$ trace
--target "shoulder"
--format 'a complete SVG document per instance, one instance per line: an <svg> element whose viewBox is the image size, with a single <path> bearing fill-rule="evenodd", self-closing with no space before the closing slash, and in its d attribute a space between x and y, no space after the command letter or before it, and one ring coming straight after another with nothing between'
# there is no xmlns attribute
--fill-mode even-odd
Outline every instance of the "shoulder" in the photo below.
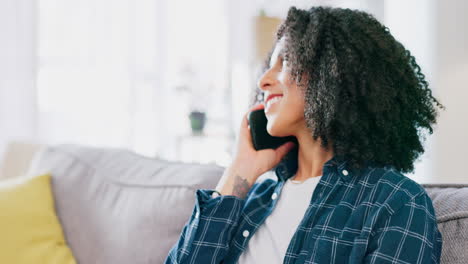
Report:
<svg viewBox="0 0 468 264"><path fill-rule="evenodd" d="M418 203L422 206L429 206L432 212L432 203L424 188L418 183L399 172L392 166L387 166L383 167L369 167L363 171L358 180L357 184L369 189L372 200L373 203L383 205L392 215L401 208L411 203Z"/></svg>

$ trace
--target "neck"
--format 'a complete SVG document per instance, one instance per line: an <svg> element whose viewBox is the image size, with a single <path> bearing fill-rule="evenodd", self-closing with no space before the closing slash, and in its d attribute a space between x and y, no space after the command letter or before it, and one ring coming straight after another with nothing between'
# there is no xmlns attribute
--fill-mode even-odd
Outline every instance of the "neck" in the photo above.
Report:
<svg viewBox="0 0 468 264"><path fill-rule="evenodd" d="M314 140L309 131L305 131L301 133L296 135L299 144L298 155L298 168L293 180L303 181L309 178L313 177L322 176L323 165L332 158L334 154L329 144L327 150L320 146L321 144L320 139Z"/></svg>

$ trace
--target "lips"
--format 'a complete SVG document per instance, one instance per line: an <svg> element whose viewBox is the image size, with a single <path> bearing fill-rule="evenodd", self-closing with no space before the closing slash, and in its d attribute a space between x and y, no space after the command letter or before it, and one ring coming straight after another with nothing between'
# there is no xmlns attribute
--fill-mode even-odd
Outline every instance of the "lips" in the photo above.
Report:
<svg viewBox="0 0 468 264"><path fill-rule="evenodd" d="M265 101L265 106L268 102L268 101L277 96L283 96L283 94L270 94Z"/></svg>
<svg viewBox="0 0 468 264"><path fill-rule="evenodd" d="M266 101L265 106L265 113L266 113L270 112L270 108L275 104L281 100L283 96L282 94L271 94L273 95L269 95Z"/></svg>

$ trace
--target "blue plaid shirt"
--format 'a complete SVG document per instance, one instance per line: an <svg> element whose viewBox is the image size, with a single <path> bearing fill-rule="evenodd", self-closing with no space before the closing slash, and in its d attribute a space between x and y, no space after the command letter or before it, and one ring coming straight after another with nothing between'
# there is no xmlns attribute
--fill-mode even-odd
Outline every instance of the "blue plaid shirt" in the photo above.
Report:
<svg viewBox="0 0 468 264"><path fill-rule="evenodd" d="M438 228L431 199L420 185L400 173L391 166L377 167L370 163L360 170L353 170L348 167L345 159L336 155L324 164L322 176L315 190L304 216L290 242L283 263L422 263L440 263L442 238ZM179 239L171 249L165 263L181 264L186 263L236 263L251 237L274 209L277 202L281 197L281 191L286 180L297 172L297 152L291 151L275 169L276 179L269 178L255 183L244 200L235 196L224 196L212 197L213 189L198 189L192 215L183 228ZM275 192L279 199L271 198Z"/></svg>

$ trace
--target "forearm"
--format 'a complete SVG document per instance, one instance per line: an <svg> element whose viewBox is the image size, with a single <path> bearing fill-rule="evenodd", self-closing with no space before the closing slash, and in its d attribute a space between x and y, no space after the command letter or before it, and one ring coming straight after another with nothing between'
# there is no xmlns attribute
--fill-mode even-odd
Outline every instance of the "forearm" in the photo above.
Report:
<svg viewBox="0 0 468 264"><path fill-rule="evenodd" d="M224 172L224 173L215 189L223 195L232 195L244 199L246 198L247 194L255 182L258 177L255 173L242 172L234 166L229 166Z"/></svg>

